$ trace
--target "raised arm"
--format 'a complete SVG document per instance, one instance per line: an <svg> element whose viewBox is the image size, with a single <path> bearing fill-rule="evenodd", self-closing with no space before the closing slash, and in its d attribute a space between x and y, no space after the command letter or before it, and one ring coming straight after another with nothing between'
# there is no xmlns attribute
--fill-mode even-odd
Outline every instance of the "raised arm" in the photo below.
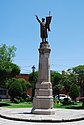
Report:
<svg viewBox="0 0 84 125"><path fill-rule="evenodd" d="M35 15L38 22L41 23L42 23L39 19L37 15Z"/></svg>

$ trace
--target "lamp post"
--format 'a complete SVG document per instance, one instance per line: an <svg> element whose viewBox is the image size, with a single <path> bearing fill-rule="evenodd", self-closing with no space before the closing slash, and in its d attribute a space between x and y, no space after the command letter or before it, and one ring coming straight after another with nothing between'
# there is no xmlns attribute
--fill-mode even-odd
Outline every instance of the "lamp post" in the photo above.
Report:
<svg viewBox="0 0 84 125"><path fill-rule="evenodd" d="M0 54L0 59L2 59L2 56Z"/></svg>
<svg viewBox="0 0 84 125"><path fill-rule="evenodd" d="M34 96L35 90L35 76L34 78L35 69L36 69L34 65L32 67L33 78L32 76L32 101Z"/></svg>

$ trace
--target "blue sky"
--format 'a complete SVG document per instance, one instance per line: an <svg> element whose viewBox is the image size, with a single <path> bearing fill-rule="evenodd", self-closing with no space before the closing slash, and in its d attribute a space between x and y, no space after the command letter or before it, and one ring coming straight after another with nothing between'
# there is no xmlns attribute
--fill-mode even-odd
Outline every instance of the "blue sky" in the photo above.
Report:
<svg viewBox="0 0 84 125"><path fill-rule="evenodd" d="M51 31L49 34L48 42L49 42L51 49L50 60L51 70L55 70L60 72L63 70L76 66L80 65L84 65L84 0L0 0L0 44L4 43L9 46L13 45L17 48L16 55L13 62L20 66L22 74L23 73L29 73L33 70L31 68L34 64L36 68L37 71L38 69L38 55L39 57L38 49L41 41L39 33L40 32L40 28L38 23L36 19L35 20L35 15L38 15L40 19L44 17L48 16L50 10L53 18L52 17L51 26Z"/></svg>

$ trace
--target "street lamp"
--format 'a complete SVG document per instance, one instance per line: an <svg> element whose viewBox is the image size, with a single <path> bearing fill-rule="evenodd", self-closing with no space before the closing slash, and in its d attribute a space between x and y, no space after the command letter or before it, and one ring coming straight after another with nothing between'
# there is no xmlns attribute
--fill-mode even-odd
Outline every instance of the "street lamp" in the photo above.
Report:
<svg viewBox="0 0 84 125"><path fill-rule="evenodd" d="M2 59L2 56L0 54L0 59Z"/></svg>
<svg viewBox="0 0 84 125"><path fill-rule="evenodd" d="M34 65L32 67L33 78L32 79L32 99L33 99L35 91L35 76L34 78L35 69L36 69Z"/></svg>

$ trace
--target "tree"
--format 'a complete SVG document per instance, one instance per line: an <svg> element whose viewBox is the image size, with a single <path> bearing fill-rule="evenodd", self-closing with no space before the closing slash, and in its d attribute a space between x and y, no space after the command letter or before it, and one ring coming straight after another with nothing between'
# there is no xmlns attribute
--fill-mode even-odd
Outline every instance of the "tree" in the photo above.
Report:
<svg viewBox="0 0 84 125"><path fill-rule="evenodd" d="M67 70L70 72L70 73L75 75L75 79L74 77L76 84L80 86L80 92L81 96L84 96L84 65L80 65L75 67L74 67L70 69Z"/></svg>
<svg viewBox="0 0 84 125"><path fill-rule="evenodd" d="M20 71L20 69L17 65L12 63L13 62L4 62L0 60L0 86L3 87L7 87L5 86L8 81L14 77L17 77L15 76L19 75Z"/></svg>
<svg viewBox="0 0 84 125"><path fill-rule="evenodd" d="M60 80L60 84L62 84L64 89L65 90L67 95L69 94L70 87L72 83L71 79L70 78L70 74L69 76L66 72L64 76L63 74L61 81Z"/></svg>
<svg viewBox="0 0 84 125"><path fill-rule="evenodd" d="M35 91L36 84L38 77L38 71L34 72L36 71L34 71L35 69L34 65L32 68L33 70L31 74L29 74L29 82L31 83L32 87L32 101L35 93Z"/></svg>
<svg viewBox="0 0 84 125"><path fill-rule="evenodd" d="M33 72L29 74L29 81L32 84L33 81L33 78L34 78L34 81L36 83L38 78L38 71L35 71L33 75ZM34 75L34 76L33 76Z"/></svg>
<svg viewBox="0 0 84 125"><path fill-rule="evenodd" d="M27 81L25 79L21 78L18 79L20 84L21 84L22 88L22 92L23 90L22 94L22 98L25 99L26 99L27 95Z"/></svg>
<svg viewBox="0 0 84 125"><path fill-rule="evenodd" d="M13 101L15 97L16 98L20 99L20 97L25 100L26 100L27 94L27 90L28 84L30 87L29 83L29 81L28 83L25 79L21 78L17 79L16 78L12 78L10 81L8 92L10 96L12 101Z"/></svg>
<svg viewBox="0 0 84 125"><path fill-rule="evenodd" d="M62 84L60 84L60 79L61 81L62 75L61 74L55 71L51 71L51 81L53 89L53 95L57 95L58 94L59 95L60 90L62 86Z"/></svg>
<svg viewBox="0 0 84 125"><path fill-rule="evenodd" d="M51 80L53 89L53 93L54 95L58 94L58 88L60 88L61 84L60 86L60 81L62 77L62 75L61 74L55 71L52 71L50 72L51 76ZM32 72L31 74L30 72L29 77L29 81L31 85L34 80L34 83L36 83L38 78L38 71L37 71L35 72L34 73L34 77ZM34 79L33 80L33 78L34 78Z"/></svg>
<svg viewBox="0 0 84 125"><path fill-rule="evenodd" d="M12 61L15 56L16 47L14 46L7 46L6 44L2 44L0 47L0 60L2 60L6 62L12 62Z"/></svg>
<svg viewBox="0 0 84 125"><path fill-rule="evenodd" d="M27 85L27 91L30 87L31 89L31 84L28 80L26 87Z"/></svg>
<svg viewBox="0 0 84 125"><path fill-rule="evenodd" d="M20 70L20 69L16 64L12 63L12 61L15 55L16 48L13 46L9 46L11 47L6 46L6 44L2 44L0 47L0 87L7 87L5 86L7 82L8 84L8 81L12 78L17 76L18 74L19 76Z"/></svg>
<svg viewBox="0 0 84 125"><path fill-rule="evenodd" d="M69 94L71 98L75 101L76 101L76 97L80 96L79 95L79 88L76 84L72 84L70 88L70 90Z"/></svg>
<svg viewBox="0 0 84 125"><path fill-rule="evenodd" d="M20 81L17 79L12 79L12 82L10 86L9 85L9 89L8 92L10 96L12 101L15 99L13 98L20 97L21 97L23 93L23 91Z"/></svg>

